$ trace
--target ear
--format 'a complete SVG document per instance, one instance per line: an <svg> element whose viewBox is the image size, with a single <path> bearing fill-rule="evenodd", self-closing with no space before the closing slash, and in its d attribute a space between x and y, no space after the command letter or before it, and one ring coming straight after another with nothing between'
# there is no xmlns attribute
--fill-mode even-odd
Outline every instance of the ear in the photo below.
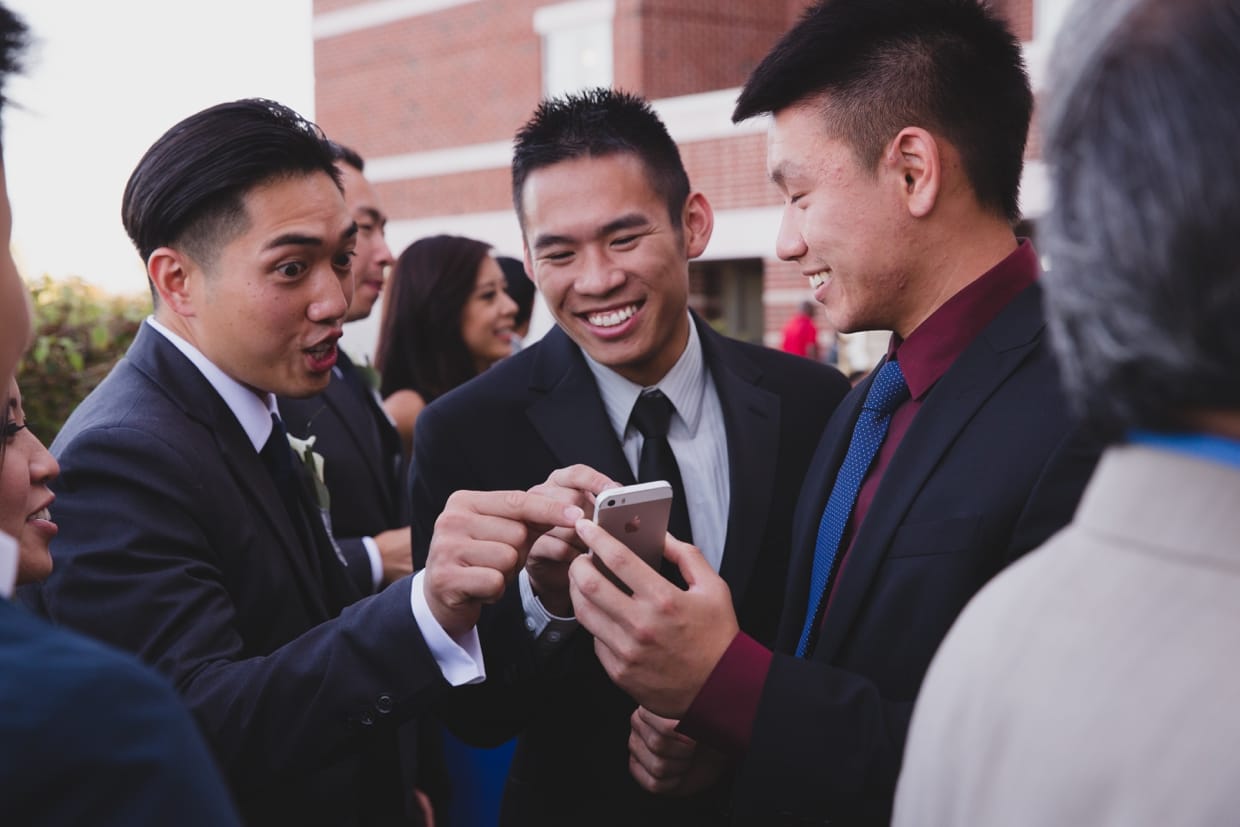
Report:
<svg viewBox="0 0 1240 827"><path fill-rule="evenodd" d="M692 192L686 202L682 216L682 229L689 259L697 258L704 252L713 232L713 210L705 196L699 192Z"/></svg>
<svg viewBox="0 0 1240 827"><path fill-rule="evenodd" d="M196 292L195 287L202 277L200 268L184 253L174 248L164 246L153 251L147 261L147 273L160 298L161 306L180 316L190 317L196 315L194 301Z"/></svg>
<svg viewBox="0 0 1240 827"><path fill-rule="evenodd" d="M911 216L921 218L929 214L936 205L942 184L942 168L938 141L931 133L922 128L906 127L899 132L891 144L885 162L891 172L899 178L902 197Z"/></svg>

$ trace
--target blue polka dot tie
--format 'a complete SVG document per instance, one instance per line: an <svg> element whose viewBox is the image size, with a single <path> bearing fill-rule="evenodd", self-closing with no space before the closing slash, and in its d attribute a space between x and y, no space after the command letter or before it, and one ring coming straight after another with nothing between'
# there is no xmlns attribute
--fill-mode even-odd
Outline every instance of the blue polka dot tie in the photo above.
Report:
<svg viewBox="0 0 1240 827"><path fill-rule="evenodd" d="M810 584L806 618L796 651L798 657L805 657L815 637L826 601L827 587L843 536L863 481L885 437L892 413L909 397L909 391L898 363L890 359L882 366L870 388L854 428L848 449L838 473L818 528Z"/></svg>

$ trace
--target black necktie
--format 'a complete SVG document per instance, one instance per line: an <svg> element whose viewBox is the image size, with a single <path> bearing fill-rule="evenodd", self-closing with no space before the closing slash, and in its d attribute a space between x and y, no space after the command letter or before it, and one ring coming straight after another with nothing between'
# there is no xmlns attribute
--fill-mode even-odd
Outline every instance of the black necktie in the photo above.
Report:
<svg viewBox="0 0 1240 827"><path fill-rule="evenodd" d="M315 577L323 584L329 609L333 616L357 597L333 548L326 548L316 537L316 529L311 527L312 519L321 522L322 518L312 512L305 491L306 478L297 463L303 461L293 453L286 429L279 417L273 413L271 434L259 454L272 477L305 555L305 559ZM332 539L324 533L327 543L333 543Z"/></svg>
<svg viewBox="0 0 1240 827"><path fill-rule="evenodd" d="M673 500L669 522L669 531L675 538L692 544L692 534L684 488L679 468L667 438L671 417L675 409L670 400L660 391L654 390L638 397L632 412L631 421L643 437L638 466L638 482L661 480L669 482L673 490Z"/></svg>
<svg viewBox="0 0 1240 827"><path fill-rule="evenodd" d="M298 477L294 461L294 455L288 440L288 434L280 418L272 413L272 432L259 454L265 464L280 495L285 508L295 527L300 528L304 512L300 503L298 491Z"/></svg>

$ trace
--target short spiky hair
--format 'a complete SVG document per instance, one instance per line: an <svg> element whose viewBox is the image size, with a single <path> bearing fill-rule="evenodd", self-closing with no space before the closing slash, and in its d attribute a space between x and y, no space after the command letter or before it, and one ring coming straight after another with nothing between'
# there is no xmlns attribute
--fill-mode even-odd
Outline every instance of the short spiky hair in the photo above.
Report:
<svg viewBox="0 0 1240 827"><path fill-rule="evenodd" d="M947 139L959 153L978 202L1015 221L1019 218L1018 193L1033 99L1018 40L982 0L823 0L810 7L755 69L742 90L732 117L735 122L805 102L821 104L827 130L849 143L863 166L875 169L888 142L905 126L919 126Z"/></svg>
<svg viewBox="0 0 1240 827"><path fill-rule="evenodd" d="M600 157L622 153L634 154L643 162L652 189L665 200L673 223L679 228L683 210L689 194L689 182L677 147L662 122L643 98L617 90L595 88L581 93L545 100L516 135L512 165L513 197L518 216L524 226L522 191L527 177L537 169L583 157Z"/></svg>

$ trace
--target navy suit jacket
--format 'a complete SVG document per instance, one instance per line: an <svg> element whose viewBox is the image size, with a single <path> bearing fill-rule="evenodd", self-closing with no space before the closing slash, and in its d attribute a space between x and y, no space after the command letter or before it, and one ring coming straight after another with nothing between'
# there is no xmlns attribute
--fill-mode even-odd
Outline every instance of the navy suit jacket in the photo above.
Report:
<svg viewBox="0 0 1240 827"><path fill-rule="evenodd" d="M72 415L51 448L62 468L55 487L60 531L52 546L56 569L39 594L43 610L53 619L135 653L169 677L191 709L225 771L248 824L407 824L407 787L400 778L394 730L446 686L411 614L408 579L360 601L318 520L295 526L260 458L233 414L197 369L163 336L144 325L125 358Z"/></svg>
<svg viewBox="0 0 1240 827"><path fill-rule="evenodd" d="M659 798L644 793L629 776L627 744L633 701L609 681L593 653L593 640L582 628L545 663L526 630L515 584L482 628L489 680L456 696L453 727L465 740L494 744L522 731L505 795L503 824L715 824L726 795L717 790L691 800ZM581 351L558 327L542 340L426 407L418 419L412 474L414 553L427 547L435 519L453 490L525 489L544 480L556 468L582 462L622 483L635 482ZM846 381L833 367L722 337L696 317L704 358L720 397L728 440L731 500L721 574L729 583L742 627L760 640L773 641L786 571L792 508L814 446L828 417L848 390Z"/></svg>
<svg viewBox="0 0 1240 827"><path fill-rule="evenodd" d="M840 575L817 645L806 660L793 656L805 616L817 527L874 373L859 385L836 411L817 449L799 501L793 526L793 552L774 661L764 688L750 744L737 776L735 817L743 824L886 823L913 703L931 658L967 601L1001 568L1040 544L1069 521L1098 456L1099 445L1075 424L1060 388L1057 368L1046 340L1039 285L1020 293L960 356L928 394L886 470Z"/></svg>
<svg viewBox="0 0 1240 827"><path fill-rule="evenodd" d="M399 436L375 399L361 393L347 380L333 375L324 393L304 399L279 398L279 408L289 433L302 438L316 436L314 449L324 457L325 483L331 494L330 510L334 537L349 563L348 571L362 595L374 591L371 566L361 538L408 525L406 498L402 495L403 469ZM341 351L339 370L351 372L360 383L356 368Z"/></svg>
<svg viewBox="0 0 1240 827"><path fill-rule="evenodd" d="M54 627L0 598L0 799L7 824L121 827L143 824L172 824L190 827L226 827L240 824L224 782L190 716L166 681L130 657L87 639Z"/></svg>

